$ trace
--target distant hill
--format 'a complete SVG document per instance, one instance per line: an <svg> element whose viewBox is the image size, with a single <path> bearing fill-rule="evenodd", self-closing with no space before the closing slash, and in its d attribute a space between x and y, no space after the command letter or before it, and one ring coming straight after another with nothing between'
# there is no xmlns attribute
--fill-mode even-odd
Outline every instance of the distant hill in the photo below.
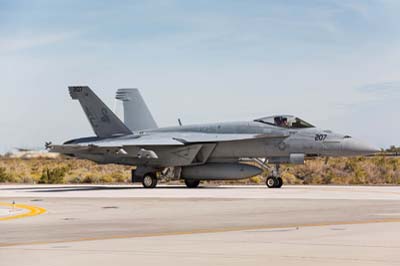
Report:
<svg viewBox="0 0 400 266"><path fill-rule="evenodd" d="M9 152L4 155L5 158L24 159L44 158L54 158L52 159L59 157L59 154L54 153L50 153L45 150L34 150L18 148L13 151Z"/></svg>

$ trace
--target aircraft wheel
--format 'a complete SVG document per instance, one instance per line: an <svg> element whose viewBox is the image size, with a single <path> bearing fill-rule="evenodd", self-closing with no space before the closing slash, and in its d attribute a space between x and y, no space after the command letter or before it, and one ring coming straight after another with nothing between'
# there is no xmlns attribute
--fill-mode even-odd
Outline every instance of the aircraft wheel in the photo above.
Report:
<svg viewBox="0 0 400 266"><path fill-rule="evenodd" d="M268 177L266 181L266 186L267 184L268 188L276 188L276 187L278 183L279 182L277 178L273 177Z"/></svg>
<svg viewBox="0 0 400 266"><path fill-rule="evenodd" d="M155 188L157 185L158 181L157 177L153 174L146 174L143 179L143 183L142 183L144 188Z"/></svg>
<svg viewBox="0 0 400 266"><path fill-rule="evenodd" d="M279 178L277 178L278 183L276 187L277 188L282 188L283 184L283 180L280 176Z"/></svg>
<svg viewBox="0 0 400 266"><path fill-rule="evenodd" d="M186 178L185 183L188 189L189 188L198 188L199 184L200 184L200 180L187 180Z"/></svg>

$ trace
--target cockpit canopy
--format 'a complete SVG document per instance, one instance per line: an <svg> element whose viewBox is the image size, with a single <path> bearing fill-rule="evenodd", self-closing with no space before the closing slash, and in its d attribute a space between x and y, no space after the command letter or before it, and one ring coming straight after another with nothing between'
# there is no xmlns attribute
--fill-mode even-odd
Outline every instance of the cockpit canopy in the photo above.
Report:
<svg viewBox="0 0 400 266"><path fill-rule="evenodd" d="M258 122L266 124L280 127L285 128L300 129L309 128L313 128L314 126L297 117L288 115L279 115L277 116L273 116L257 119L253 121Z"/></svg>

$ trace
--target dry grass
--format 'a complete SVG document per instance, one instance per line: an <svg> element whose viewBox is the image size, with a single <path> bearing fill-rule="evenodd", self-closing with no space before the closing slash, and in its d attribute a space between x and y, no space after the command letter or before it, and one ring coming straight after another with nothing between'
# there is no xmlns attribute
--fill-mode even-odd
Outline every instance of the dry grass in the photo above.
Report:
<svg viewBox="0 0 400 266"><path fill-rule="evenodd" d="M127 183L130 176L130 167L114 165L98 165L90 161L64 158L61 157L56 159L45 159L41 158L29 159L14 159L4 158L0 159L0 182L19 183L77 183ZM5 177L1 177L2 170ZM46 182L46 179L50 180L50 182Z"/></svg>
<svg viewBox="0 0 400 266"><path fill-rule="evenodd" d="M131 167L127 166L109 165L98 165L89 161L65 158L60 158L54 159L20 159L0 158L0 183L68 183L72 184L85 183L129 183ZM400 185L400 158L389 157L379 156L381 157L359 158L339 158L331 159L326 165L324 159L319 159L307 161L305 165L291 166L282 166L282 176L286 184L385 184ZM259 184L265 182L261 175L250 179L239 181L228 181L222 183L229 184ZM263 173L267 176L268 172Z"/></svg>

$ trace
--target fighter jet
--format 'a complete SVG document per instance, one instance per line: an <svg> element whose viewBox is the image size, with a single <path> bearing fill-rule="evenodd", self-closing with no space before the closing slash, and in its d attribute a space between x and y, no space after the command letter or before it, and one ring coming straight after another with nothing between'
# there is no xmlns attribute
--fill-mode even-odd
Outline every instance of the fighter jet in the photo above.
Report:
<svg viewBox="0 0 400 266"><path fill-rule="evenodd" d="M132 183L142 183L144 188L155 188L160 179L165 178L184 181L188 188L197 188L202 180L233 180L244 179L262 174L264 170L270 170L271 175L266 178L266 185L270 188L281 188L283 184L280 168L280 164L304 164L306 159L319 156L328 157L369 155L378 152L376 148L355 139L348 135L340 134L318 128L294 115L275 115L242 122L228 122L194 125L183 125L159 128L140 94L138 90L119 90L116 97L124 103L124 123L103 103L88 86L73 86L68 88L72 99L79 100L96 136L70 140L61 145L46 144L49 151L73 157L90 160L100 164L119 164L133 166L132 175Z"/></svg>

